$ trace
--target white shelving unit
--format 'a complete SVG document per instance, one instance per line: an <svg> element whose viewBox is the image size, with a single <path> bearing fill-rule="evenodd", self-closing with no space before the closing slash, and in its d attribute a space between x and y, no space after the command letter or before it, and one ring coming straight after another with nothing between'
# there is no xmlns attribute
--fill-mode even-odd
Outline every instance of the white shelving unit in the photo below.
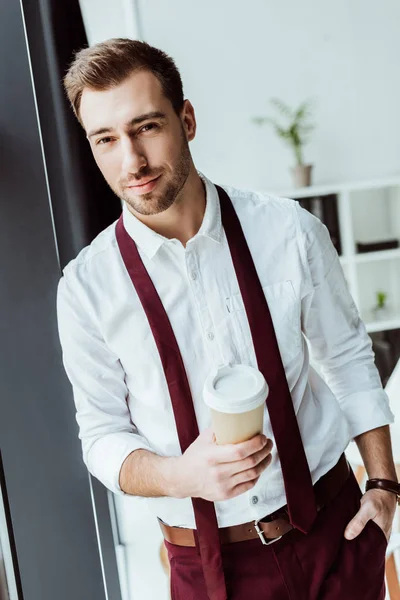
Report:
<svg viewBox="0 0 400 600"><path fill-rule="evenodd" d="M302 200L320 198L337 202L337 207L341 248L340 258L351 293L369 332L375 332L400 328L400 248L361 253L357 251L357 243L370 243L393 239L400 239L400 176L371 181L326 185L273 192L279 196ZM379 290L387 293L387 320L375 320L373 309L376 304L376 294Z"/></svg>

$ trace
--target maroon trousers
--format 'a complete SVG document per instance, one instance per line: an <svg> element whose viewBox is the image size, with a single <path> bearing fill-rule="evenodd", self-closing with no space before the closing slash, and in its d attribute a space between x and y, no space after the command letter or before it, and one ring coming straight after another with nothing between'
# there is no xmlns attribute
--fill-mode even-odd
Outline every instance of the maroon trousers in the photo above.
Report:
<svg viewBox="0 0 400 600"><path fill-rule="evenodd" d="M345 527L358 511L362 493L352 472L343 488L329 506L321 510L309 534L305 535L294 529L269 546L262 545L259 539L223 545L222 556L229 600L383 600L385 596L384 575L385 566L386 536L374 522L369 521L363 532L353 540L349 541L344 538ZM172 600L208 600L200 558L196 548L178 546L165 542L171 565L171 590Z"/></svg>

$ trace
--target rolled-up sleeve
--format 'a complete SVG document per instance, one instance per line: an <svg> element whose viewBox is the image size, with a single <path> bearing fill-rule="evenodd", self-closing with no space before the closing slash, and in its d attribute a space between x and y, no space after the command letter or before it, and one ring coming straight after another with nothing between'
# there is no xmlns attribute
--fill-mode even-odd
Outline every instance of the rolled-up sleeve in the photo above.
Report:
<svg viewBox="0 0 400 600"><path fill-rule="evenodd" d="M63 364L72 386L84 462L90 472L114 493L125 495L119 484L119 473L125 458L133 451L139 449L152 450L146 439L139 434L131 418L127 402L128 391L125 382L125 373L119 360L107 346L102 337L93 312L81 291L79 283L70 271L68 278L65 274L59 282L57 296L57 309L58 327L63 356Z"/></svg>
<svg viewBox="0 0 400 600"><path fill-rule="evenodd" d="M302 330L309 344L311 358L319 367L323 377L337 399L349 425L352 438L372 429L392 423L394 418L389 406L389 400L382 387L379 375L374 362L372 343L349 291L337 253L332 243L327 228L315 217L297 205L306 275L309 284L302 299Z"/></svg>

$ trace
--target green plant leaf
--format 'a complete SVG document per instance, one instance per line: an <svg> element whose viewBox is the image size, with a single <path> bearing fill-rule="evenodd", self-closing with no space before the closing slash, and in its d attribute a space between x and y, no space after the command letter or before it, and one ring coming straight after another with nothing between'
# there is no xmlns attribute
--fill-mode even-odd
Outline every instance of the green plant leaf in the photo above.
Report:
<svg viewBox="0 0 400 600"><path fill-rule="evenodd" d="M258 125L263 125L267 120L267 118L265 117L253 117L251 120L253 124Z"/></svg>
<svg viewBox="0 0 400 600"><path fill-rule="evenodd" d="M289 106L286 104L281 100L277 98L271 98L270 102L282 115L288 117L286 118L292 119L293 117L293 113Z"/></svg>
<svg viewBox="0 0 400 600"><path fill-rule="evenodd" d="M315 125L309 122L312 111L312 104L311 100L304 101L299 105L297 109L293 110L283 101L275 97L270 100L270 104L276 109L287 122L286 127L272 117L257 117L253 118L253 122L258 125L269 124L273 127L277 136L279 137L293 149L298 164L303 164L302 157L302 147L308 142L310 133L315 129Z"/></svg>
<svg viewBox="0 0 400 600"><path fill-rule="evenodd" d="M382 308L385 306L387 298L387 293L380 291L379 290L376 294L377 302L377 307Z"/></svg>

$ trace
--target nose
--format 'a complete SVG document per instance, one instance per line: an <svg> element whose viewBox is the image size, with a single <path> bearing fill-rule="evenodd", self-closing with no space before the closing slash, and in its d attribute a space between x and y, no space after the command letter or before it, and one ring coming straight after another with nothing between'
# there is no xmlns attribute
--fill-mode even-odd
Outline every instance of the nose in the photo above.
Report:
<svg viewBox="0 0 400 600"><path fill-rule="evenodd" d="M122 141L122 172L132 174L139 173L143 168L147 166L147 160L142 148L140 146L133 138L126 136Z"/></svg>

